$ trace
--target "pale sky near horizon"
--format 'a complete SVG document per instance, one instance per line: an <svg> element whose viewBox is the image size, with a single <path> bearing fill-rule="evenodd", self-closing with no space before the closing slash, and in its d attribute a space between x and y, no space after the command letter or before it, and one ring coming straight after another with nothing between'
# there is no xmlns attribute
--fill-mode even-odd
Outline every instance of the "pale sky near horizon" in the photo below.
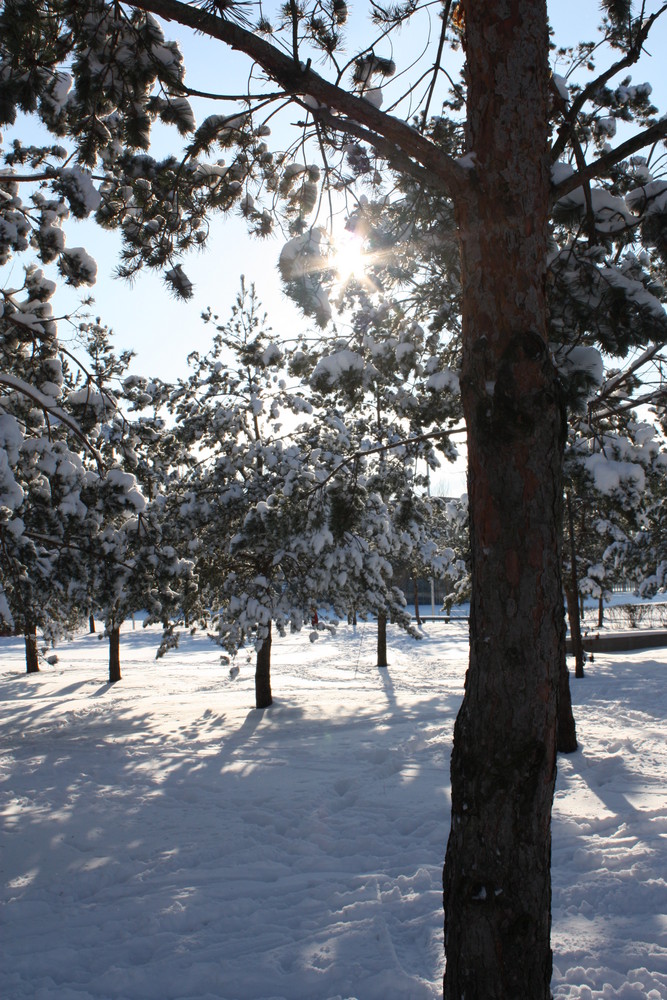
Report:
<svg viewBox="0 0 667 1000"><path fill-rule="evenodd" d="M93 222L67 224L67 246L84 245L98 260L98 282L91 292L96 300L90 311L114 329L114 341L118 349L131 348L138 353L132 369L141 374L173 379L186 372L185 358L193 350L207 351L213 331L200 320L201 311L209 306L223 319L227 317L239 287L240 275L244 273L248 282L254 281L278 340L309 324L282 292L276 264L284 236L262 241L248 237L244 221L239 216L214 219L209 247L200 255L191 255L183 263L196 288L193 300L185 304L170 297L159 274L141 273L133 285L112 279L120 240L115 234L101 233ZM165 24L166 38L177 37L183 46L190 85L204 89L225 90L225 83L218 80L221 70L220 52L224 54L223 80L246 79L250 63L242 56L190 32L176 31L177 25ZM594 39L600 11L598 0L552 0L548 6L557 44L568 44ZM667 113L667 13L647 43L648 54L630 72L636 84L648 80L653 85L653 102ZM76 299L70 294L59 294L53 305L57 313ZM445 492L460 493L464 488L459 470L452 470L457 486ZM404 52L399 48L393 53L400 72ZM356 37L355 21L351 18L348 39ZM364 11L367 5L350 1L349 8ZM172 130L175 153L180 150L178 135ZM196 112L199 121L209 110ZM648 11L657 9L659 3L650 3ZM447 478L448 469L443 468L443 478ZM599 66L608 64L600 57ZM18 259L13 268L22 267ZM67 336L63 325L60 335ZM0 273L5 279L7 268Z"/></svg>

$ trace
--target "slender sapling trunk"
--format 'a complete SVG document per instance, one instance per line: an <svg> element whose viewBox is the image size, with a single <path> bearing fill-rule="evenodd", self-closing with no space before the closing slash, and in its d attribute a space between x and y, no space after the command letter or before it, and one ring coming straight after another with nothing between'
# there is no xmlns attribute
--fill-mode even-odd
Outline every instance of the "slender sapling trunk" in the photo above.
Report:
<svg viewBox="0 0 667 1000"><path fill-rule="evenodd" d="M582 643L577 562L573 508L571 497L567 492L566 497L566 505L568 521L570 554L570 580L565 582L565 591L572 649L575 659L575 678L584 678L584 666L585 656Z"/></svg>
<svg viewBox="0 0 667 1000"><path fill-rule="evenodd" d="M422 623L420 615L419 600L419 594L418 581L417 577L413 577L413 584L414 602L416 622L419 627Z"/></svg>
<svg viewBox="0 0 667 1000"><path fill-rule="evenodd" d="M566 656L562 654L559 678L558 707L558 719L557 750L561 753L574 753L578 748L576 732L576 726L572 706L569 678L569 672L567 668Z"/></svg>
<svg viewBox="0 0 667 1000"><path fill-rule="evenodd" d="M378 612L378 619L377 646L377 666L382 668L387 667L387 617L385 612Z"/></svg>
<svg viewBox="0 0 667 1000"><path fill-rule="evenodd" d="M109 683L115 683L121 680L120 657L120 626L113 626L109 631Z"/></svg>
<svg viewBox="0 0 667 1000"><path fill-rule="evenodd" d="M272 705L272 698L270 674L272 635L272 626L270 621L268 628L268 632L261 645L256 655L255 689L256 699L256 709L262 709Z"/></svg>
<svg viewBox="0 0 667 1000"><path fill-rule="evenodd" d="M26 666L28 674L39 672L39 657L37 645L36 628L34 625L27 625L25 631L24 637L25 641L25 646Z"/></svg>

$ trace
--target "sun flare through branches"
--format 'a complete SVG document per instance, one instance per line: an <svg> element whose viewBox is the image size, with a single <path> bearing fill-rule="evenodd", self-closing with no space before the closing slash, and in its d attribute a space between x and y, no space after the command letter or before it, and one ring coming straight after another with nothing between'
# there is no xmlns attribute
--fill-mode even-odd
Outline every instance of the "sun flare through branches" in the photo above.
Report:
<svg viewBox="0 0 667 1000"><path fill-rule="evenodd" d="M366 273L369 262L368 256L364 251L362 239L354 234L347 231L337 237L333 244L332 264L342 284L352 278L360 281L366 277Z"/></svg>

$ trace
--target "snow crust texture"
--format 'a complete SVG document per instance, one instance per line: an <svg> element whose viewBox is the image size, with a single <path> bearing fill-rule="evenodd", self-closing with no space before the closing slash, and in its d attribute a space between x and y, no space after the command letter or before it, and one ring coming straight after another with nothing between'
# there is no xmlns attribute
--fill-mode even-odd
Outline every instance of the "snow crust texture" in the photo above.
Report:
<svg viewBox="0 0 667 1000"><path fill-rule="evenodd" d="M441 866L449 823L449 756L454 719L462 693L468 644L462 625L429 624L420 643L389 628L389 669L375 668L375 626L371 623L324 633L313 646L306 634L273 640L275 705L261 713L253 709L253 671L241 653L236 681L219 662L219 650L203 635L185 636L179 648L156 663L157 631L124 626L121 641L124 680L112 686L106 682L106 642L84 634L58 648L58 662L36 675L24 675L22 640L0 638L0 866L2 870L0 996L18 1000L429 1000L441 996L442 954ZM573 691L582 750L560 761L554 821L554 996L560 1000L663 1000L667 995L667 824L665 715L667 650L597 659Z"/></svg>

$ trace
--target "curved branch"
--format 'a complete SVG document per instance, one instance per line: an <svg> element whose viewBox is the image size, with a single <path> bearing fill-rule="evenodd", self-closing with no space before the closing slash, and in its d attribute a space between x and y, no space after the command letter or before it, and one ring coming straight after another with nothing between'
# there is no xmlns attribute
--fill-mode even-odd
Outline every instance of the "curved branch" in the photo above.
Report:
<svg viewBox="0 0 667 1000"><path fill-rule="evenodd" d="M367 449L359 449L344 459L321 481L312 488L310 492L315 493L329 482L344 468L370 455L385 453L401 447L408 447L413 444L418 444L429 440L447 438L460 433L466 433L466 426L459 427L421 434L396 441L390 444L381 445Z"/></svg>
<svg viewBox="0 0 667 1000"><path fill-rule="evenodd" d="M332 115L327 109L322 108L316 110L308 109L317 123L331 130L341 131L373 146L381 156L386 159L390 166L410 175L419 183L426 186L433 186L433 179L423 167L416 163L398 147L378 136L356 122Z"/></svg>
<svg viewBox="0 0 667 1000"><path fill-rule="evenodd" d="M56 405L51 398L16 376L0 372L0 384L20 393L34 402L44 411L54 416L62 423L68 427L94 457L100 471L104 470L104 462L101 454L91 443L73 418L68 415L62 408Z"/></svg>
<svg viewBox="0 0 667 1000"><path fill-rule="evenodd" d="M553 99L559 106L567 122L570 139L579 171L585 170L586 162L584 153L576 133L576 122L566 115L566 103L555 84L552 76L551 87ZM590 180L586 179L583 184L586 209L586 220L589 242L593 243L597 241L596 227L591 195Z"/></svg>
<svg viewBox="0 0 667 1000"><path fill-rule="evenodd" d="M203 91L190 87L180 82L173 84L174 88L189 96L228 102L244 102L249 104L255 101L259 101L276 100L284 97L284 91L270 93L252 94L248 93L242 94L221 94L214 92Z"/></svg>
<svg viewBox="0 0 667 1000"><path fill-rule="evenodd" d="M345 117L337 129L346 132L349 120L357 122L367 129L373 143L388 142L406 157L414 160L428 171L428 179L431 185L444 186L453 195L463 191L470 183L470 173L406 122L382 112L367 101L326 80L313 70L309 64L298 62L258 35L233 22L192 7L178 0L138 0L129 6L182 24L219 40L250 57L263 69L267 76L281 86L287 95L312 98L320 105Z"/></svg>

